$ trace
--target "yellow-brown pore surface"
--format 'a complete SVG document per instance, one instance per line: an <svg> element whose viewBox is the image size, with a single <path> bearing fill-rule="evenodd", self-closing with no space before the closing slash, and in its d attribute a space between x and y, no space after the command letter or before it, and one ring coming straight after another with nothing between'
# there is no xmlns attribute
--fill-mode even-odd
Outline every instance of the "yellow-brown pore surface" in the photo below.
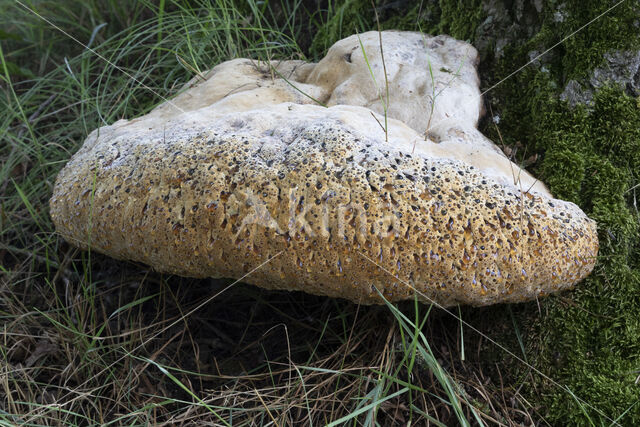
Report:
<svg viewBox="0 0 640 427"><path fill-rule="evenodd" d="M458 303L480 305L523 300L570 287L590 273L594 265L598 248L596 225L573 204L526 193L526 189L498 185L475 168L458 161L427 158L391 150L388 144L364 136L335 119L303 121L279 140L278 150L263 144L264 137L241 132L255 117L247 113L227 120L227 131L188 128L149 131L149 135L102 141L77 153L58 176L50 204L53 221L64 238L76 245L116 257L145 263L157 270L186 276L239 278L281 251L278 256L242 280L269 289L297 290L370 304L382 303L375 287L390 300L412 299L416 288L419 299L448 306Z"/></svg>

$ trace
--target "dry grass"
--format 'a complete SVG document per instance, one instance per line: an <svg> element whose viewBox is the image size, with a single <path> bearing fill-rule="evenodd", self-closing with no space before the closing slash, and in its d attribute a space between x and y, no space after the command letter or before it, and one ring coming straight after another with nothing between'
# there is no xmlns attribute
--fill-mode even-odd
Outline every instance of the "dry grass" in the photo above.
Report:
<svg viewBox="0 0 640 427"><path fill-rule="evenodd" d="M238 283L186 319L183 315L228 283L161 276L139 267L94 255L93 284L89 287L79 272L57 269L50 284L28 274L2 283L3 308L8 319L2 331L4 368L1 374L5 420L28 424L73 424L114 422L118 424L172 424L202 422L238 424L315 425L351 417L363 424L376 420L383 425L458 423L454 411L433 371L410 350L413 337L401 335L399 322L386 307L368 307L297 293L267 292ZM442 313L432 313L421 330L434 345L433 354L454 380L467 419L473 419L471 404L488 424L512 425L531 422L533 416L522 409L528 406L516 392L483 372L467 347L468 361L460 361L460 333ZM82 265L81 254L71 248L64 263L69 266ZM404 312L426 317L428 307L406 305Z"/></svg>

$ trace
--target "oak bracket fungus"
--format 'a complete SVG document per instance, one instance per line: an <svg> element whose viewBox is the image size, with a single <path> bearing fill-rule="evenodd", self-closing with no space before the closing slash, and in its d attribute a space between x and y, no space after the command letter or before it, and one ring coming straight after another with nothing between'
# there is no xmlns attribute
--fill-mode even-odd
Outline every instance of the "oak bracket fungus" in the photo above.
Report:
<svg viewBox="0 0 640 427"><path fill-rule="evenodd" d="M50 204L52 218L60 234L71 243L119 258L143 262L158 270L193 277L241 277L277 253L283 253L246 277L244 281L269 289L299 290L366 303L382 303L376 287L390 300L413 298L416 289L420 299L448 306L459 303L477 305L524 300L572 286L591 272L599 249L595 224L574 204L554 199L544 185L514 164L476 128L482 107L476 70L477 52L472 46L445 36L430 37L419 33L387 31L382 33L387 76L383 72L377 31L339 40L317 64L294 61L259 62L239 58L216 66L199 82L144 116L94 130L58 176Z"/></svg>

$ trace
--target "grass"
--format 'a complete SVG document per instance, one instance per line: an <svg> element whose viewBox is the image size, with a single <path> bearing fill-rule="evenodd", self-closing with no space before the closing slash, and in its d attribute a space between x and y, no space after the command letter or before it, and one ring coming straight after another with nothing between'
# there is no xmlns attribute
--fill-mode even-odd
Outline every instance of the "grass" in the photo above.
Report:
<svg viewBox="0 0 640 427"><path fill-rule="evenodd" d="M385 142L388 142L388 114L389 92L387 75L383 52L382 33L379 31L380 39L380 47L385 83L385 95L383 99L383 94L381 90L379 90L379 98L383 109L384 117L384 125L380 122L372 112L371 115L378 123L385 135ZM373 71L369 62L367 54L359 35L358 36L358 42L370 75L374 86L380 88L377 82Z"/></svg>
<svg viewBox="0 0 640 427"><path fill-rule="evenodd" d="M201 423L232 424L385 425L549 424L560 423L562 413L577 423L600 423L605 420L579 399L597 403L599 397L574 380L568 390L560 390L488 341L495 340L547 373L550 347L535 350L539 334L522 323L540 317L536 304L493 309L459 309L458 318L415 302L371 308L299 293L269 292L229 281L188 279L152 273L144 266L110 259L97 253L75 249L54 233L48 214L48 202L56 174L94 128L139 115L179 92L183 84L223 60L244 56L260 61L285 58L317 59L331 43L325 36L339 38L376 27L370 1L328 1L321 10L313 1L234 2L230 0L134 2L65 0L24 3L95 51L87 49L15 2L0 2L0 160L0 424L48 425ZM476 11L466 10L447 22L448 5L440 11L442 21L468 39L482 16ZM627 237L638 215L632 211L619 222L608 222L604 212L599 220L631 249L638 241ZM584 190L547 171L555 190L588 204ZM565 319L556 312L564 299L542 304L545 322L559 329ZM637 415L640 407L621 403L621 410L606 412L622 425ZM619 176L605 164L599 168L605 175L597 196L604 199L608 175ZM599 117L608 125L616 113L604 99ZM587 115L561 116L572 124L575 138ZM537 147L563 159L571 146L551 147ZM638 262L637 250L627 252L619 270ZM501 128L507 144L515 145L513 128ZM569 156L574 170L587 170L584 160ZM406 27L427 26L419 12ZM559 408L558 395L576 404ZM573 62L583 65L590 56L580 53ZM635 123L627 107L617 114ZM593 283L602 285L610 275L601 273ZM631 362L639 360L631 347L625 355ZM594 125L589 136L605 138ZM627 207L615 198L611 206ZM616 365L616 372L633 364ZM595 305L582 306L592 314Z"/></svg>

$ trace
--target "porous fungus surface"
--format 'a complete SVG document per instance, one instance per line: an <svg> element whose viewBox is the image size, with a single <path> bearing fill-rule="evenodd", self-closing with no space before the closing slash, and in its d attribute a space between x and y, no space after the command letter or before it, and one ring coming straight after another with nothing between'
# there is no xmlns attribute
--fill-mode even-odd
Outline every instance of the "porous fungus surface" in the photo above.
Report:
<svg viewBox="0 0 640 427"><path fill-rule="evenodd" d="M417 289L419 300L447 305L459 303L480 305L523 300L570 287L590 273L595 262L598 246L595 224L573 203L552 199L544 186L513 164L475 129L479 108L456 119L450 128L439 128L440 143L423 137L423 129L414 129L397 120L388 118L386 133L378 125L386 119L365 106L335 105L325 109L285 81L273 78L248 60L237 60L214 68L202 90L198 85L144 117L127 122L123 120L94 132L58 176L51 203L51 215L58 230L69 242L117 257L144 262L159 270L193 277L232 277L270 289L287 289L345 298L364 303L382 303L378 290L389 300L412 299ZM271 70L297 80L318 98L331 99L311 63L286 62ZM244 68L250 75L232 87L221 83L231 81L222 69L236 71ZM354 42L378 40L378 33L369 33ZM461 100L474 91L462 90ZM455 109L457 102L441 104ZM358 81L349 75L342 82ZM416 46L424 48L423 35ZM447 117L446 107L437 114Z"/></svg>

